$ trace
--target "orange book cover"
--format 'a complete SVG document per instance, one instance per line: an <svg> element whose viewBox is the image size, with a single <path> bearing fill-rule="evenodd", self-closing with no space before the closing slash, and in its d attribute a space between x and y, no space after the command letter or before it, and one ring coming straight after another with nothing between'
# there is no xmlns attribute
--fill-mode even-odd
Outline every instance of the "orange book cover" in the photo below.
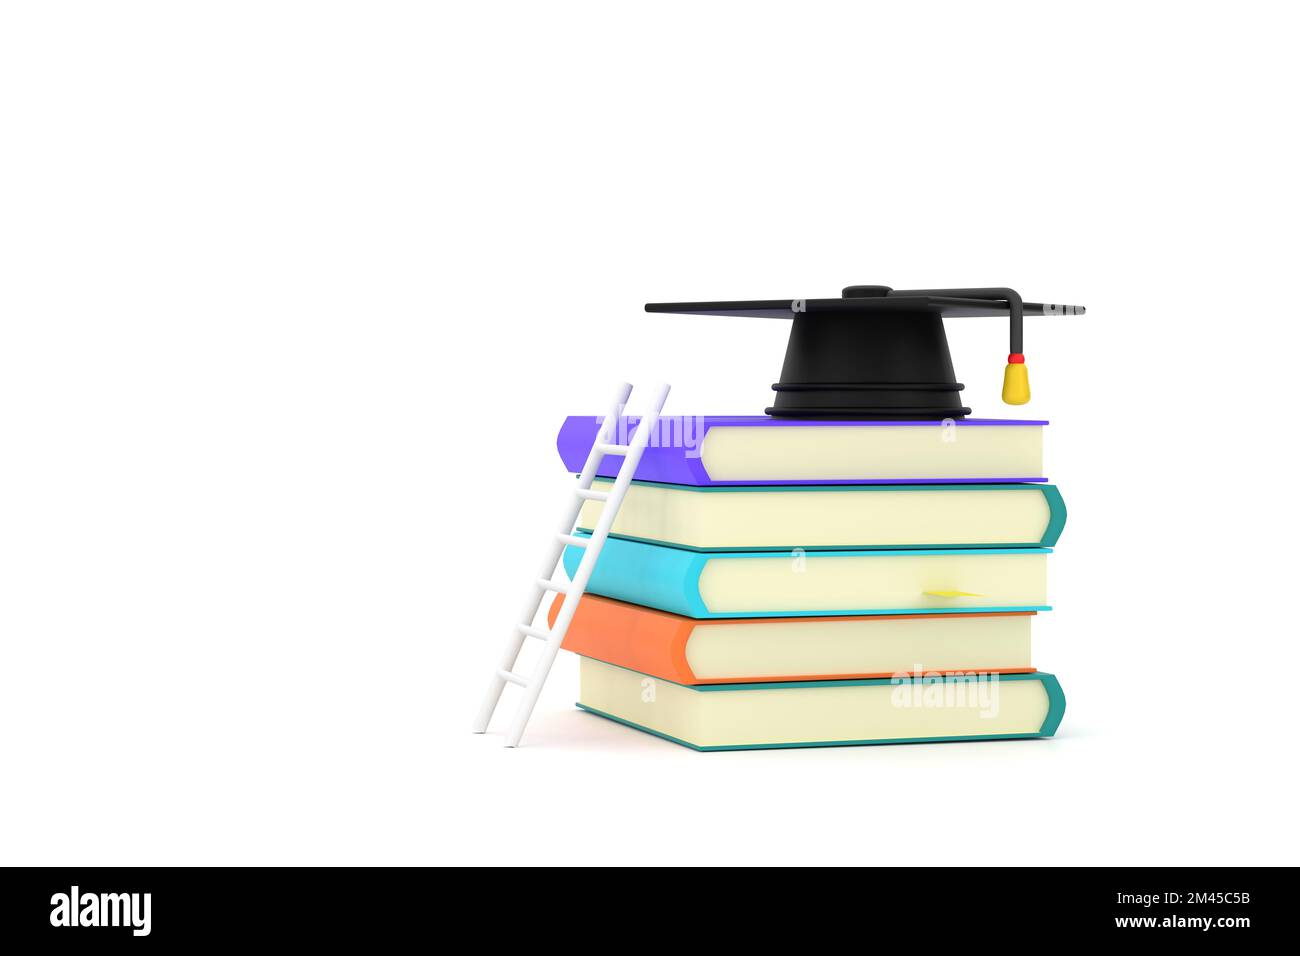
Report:
<svg viewBox="0 0 1300 956"><path fill-rule="evenodd" d="M583 594L561 647L578 654L683 685L728 683L890 678L894 673L809 674L744 678L732 676L710 680L697 678L687 661L687 645L695 630L736 623L734 619L695 619L590 594ZM976 617L1030 617L1036 612L987 612L979 614L941 614L883 615L829 618L803 617L799 621L849 620L946 619ZM561 595L556 597L548 613L548 622L553 627L563 602ZM1035 668L988 668L987 673L1033 673ZM743 623L759 625L776 621L788 623L791 618L745 618Z"/></svg>

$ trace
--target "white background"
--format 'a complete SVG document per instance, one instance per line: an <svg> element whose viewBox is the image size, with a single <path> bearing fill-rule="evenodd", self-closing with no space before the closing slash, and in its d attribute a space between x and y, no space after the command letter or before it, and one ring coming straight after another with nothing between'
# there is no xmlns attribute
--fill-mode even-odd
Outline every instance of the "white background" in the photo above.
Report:
<svg viewBox="0 0 1300 956"><path fill-rule="evenodd" d="M5 5L0 34L0 862L31 864L368 863L1296 863L1296 268L1295 23L1283 4L656 4L56 3ZM780 372L785 323L644 315L646 300L832 296L851 282L916 287L1012 284L1029 299L1086 304L1086 318L1026 320L1034 402L1019 413L1050 418L1047 463L1071 510L1050 574L1053 611L1036 624L1035 663L1060 675L1070 707L1053 741L698 754L575 711L577 659L561 656L521 750L469 732L470 720L570 483L553 447L563 417L602 410L616 381L673 383L669 413L760 413ZM948 323L955 362L976 414L997 415L1006 323L971 318Z"/></svg>

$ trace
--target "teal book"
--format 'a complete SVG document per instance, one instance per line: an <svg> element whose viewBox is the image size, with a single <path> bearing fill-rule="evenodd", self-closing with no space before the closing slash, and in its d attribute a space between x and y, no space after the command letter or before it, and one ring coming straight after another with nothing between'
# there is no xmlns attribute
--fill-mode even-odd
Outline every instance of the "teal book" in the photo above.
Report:
<svg viewBox="0 0 1300 956"><path fill-rule="evenodd" d="M612 537L607 538L586 590L594 594L699 619L884 614L1040 611L1051 610L1046 601L1046 548L899 550L817 550L704 552ZM562 558L566 572L573 578L585 549L569 545Z"/></svg>
<svg viewBox="0 0 1300 956"><path fill-rule="evenodd" d="M1056 677L1046 673L901 676L897 678L686 686L589 658L582 658L579 708L697 750L706 751L1037 738L1054 736L1063 716L1066 702Z"/></svg>
<svg viewBox="0 0 1300 956"><path fill-rule="evenodd" d="M688 486L636 480L629 486L611 532L620 537L705 551L790 550L795 547L818 550L1051 547L1056 544L1066 520L1066 507L1055 484L964 484ZM587 500L581 510L576 527L589 531L596 527L605 506L601 500ZM592 489L609 493L614 482L597 478Z"/></svg>

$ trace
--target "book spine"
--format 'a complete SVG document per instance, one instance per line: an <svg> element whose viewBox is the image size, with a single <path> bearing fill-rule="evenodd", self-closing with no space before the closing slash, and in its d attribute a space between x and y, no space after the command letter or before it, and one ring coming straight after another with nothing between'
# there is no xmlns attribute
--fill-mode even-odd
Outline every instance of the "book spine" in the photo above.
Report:
<svg viewBox="0 0 1300 956"><path fill-rule="evenodd" d="M1051 547L1056 544L1065 525L1067 517L1067 512L1065 504L1057 486L1051 484L1039 486L1048 504L1050 516L1048 526L1045 531L1040 546Z"/></svg>
<svg viewBox="0 0 1300 956"><path fill-rule="evenodd" d="M692 450L681 446L660 446L653 442L645 450L634 477L640 480L699 486L713 484L698 456L698 447ZM593 416L568 416L557 435L557 449L566 469L576 474L581 471L598 434L601 422ZM597 471L598 476L615 478L624 460L621 456L605 456ZM624 419L625 434L614 437L625 442L632 432L631 427L638 419Z"/></svg>
<svg viewBox="0 0 1300 956"><path fill-rule="evenodd" d="M1066 709L1066 699L1058 680L1052 673L1039 672L1034 676L1040 680L1047 694L1049 702L1049 708L1043 724L1038 733L1043 737L1050 737L1054 735L1062 720Z"/></svg>
<svg viewBox="0 0 1300 956"><path fill-rule="evenodd" d="M711 617L699 591L700 576L709 559L707 554L666 547L640 544L610 537L606 541L586 589L591 593L696 618ZM563 565L570 579L575 575L585 549L569 546L564 550Z"/></svg>
<svg viewBox="0 0 1300 956"><path fill-rule="evenodd" d="M696 678L687 661L686 646L696 625L691 619L587 595L581 599L562 646L565 650L683 685L696 684ZM547 617L553 626L563 602L563 596L557 596Z"/></svg>

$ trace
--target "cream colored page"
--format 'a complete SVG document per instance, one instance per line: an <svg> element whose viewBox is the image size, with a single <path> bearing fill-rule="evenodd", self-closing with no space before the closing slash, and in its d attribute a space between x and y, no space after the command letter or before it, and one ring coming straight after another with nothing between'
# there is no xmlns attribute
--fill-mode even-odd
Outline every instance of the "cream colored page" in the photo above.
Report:
<svg viewBox="0 0 1300 956"><path fill-rule="evenodd" d="M711 613L917 609L1042 606L1046 601L1046 553L1001 554L971 552L966 554L916 555L883 552L868 556L828 556L815 553L756 558L710 557L700 577L700 595ZM972 596L941 596L940 592L965 592Z"/></svg>
<svg viewBox="0 0 1300 956"><path fill-rule="evenodd" d="M1042 476L1042 426L838 426L762 427L718 426L709 429L701 445L701 460L712 481L886 478L902 480L910 478L1030 478Z"/></svg>
<svg viewBox="0 0 1300 956"><path fill-rule="evenodd" d="M938 618L820 620L796 619L781 621L709 623L697 626L686 647L687 662L697 679L708 680L912 672L1030 668L1030 616L953 616Z"/></svg>

